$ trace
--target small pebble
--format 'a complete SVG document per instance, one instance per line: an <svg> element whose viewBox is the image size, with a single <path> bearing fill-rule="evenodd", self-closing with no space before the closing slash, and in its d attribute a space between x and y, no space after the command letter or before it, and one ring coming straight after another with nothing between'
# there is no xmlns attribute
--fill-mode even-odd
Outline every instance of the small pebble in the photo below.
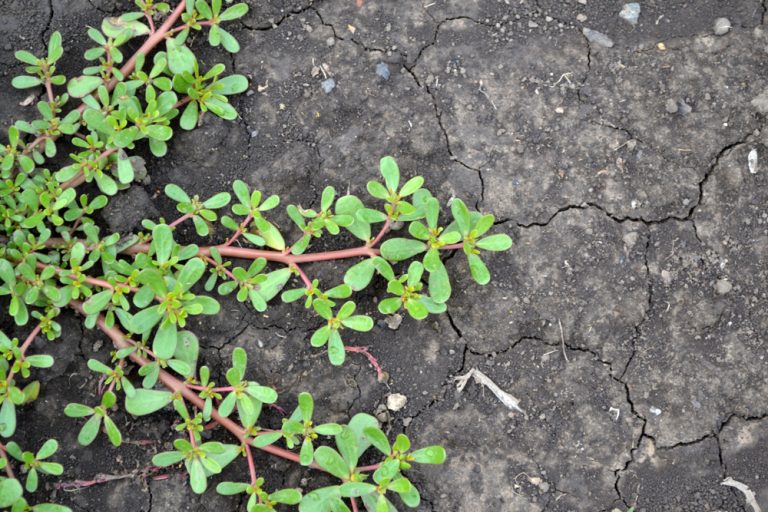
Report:
<svg viewBox="0 0 768 512"><path fill-rule="evenodd" d="M672 99L668 99L665 104L665 108L668 113L673 114L678 112L678 105L676 100Z"/></svg>
<svg viewBox="0 0 768 512"><path fill-rule="evenodd" d="M619 14L620 17L628 22L633 25L637 24L641 8L639 3L635 2L625 4Z"/></svg>
<svg viewBox="0 0 768 512"><path fill-rule="evenodd" d="M613 47L614 43L608 36L598 31L587 28L583 28L582 32L587 39L591 42L604 47L609 48Z"/></svg>
<svg viewBox="0 0 768 512"><path fill-rule="evenodd" d="M334 78L329 78L321 82L321 86L323 90L326 94L328 94L332 92L336 86L336 82Z"/></svg>
<svg viewBox="0 0 768 512"><path fill-rule="evenodd" d="M335 45L336 41L334 37L328 37L326 40L326 44L328 47L332 47Z"/></svg>
<svg viewBox="0 0 768 512"><path fill-rule="evenodd" d="M389 68L387 64L383 62L379 62L376 66L376 74L385 80L389 79L391 74Z"/></svg>
<svg viewBox="0 0 768 512"><path fill-rule="evenodd" d="M715 287L718 294L723 295L729 293L732 289L733 285L728 280L724 279L719 279L716 283Z"/></svg>
<svg viewBox="0 0 768 512"><path fill-rule="evenodd" d="M651 406L649 409L649 410L653 415L657 416L661 414L663 412L657 407Z"/></svg>
<svg viewBox="0 0 768 512"><path fill-rule="evenodd" d="M587 4L587 0L577 0L577 2L580 4L585 5Z"/></svg>
<svg viewBox="0 0 768 512"><path fill-rule="evenodd" d="M403 320L402 315L396 313L386 317L385 322L388 328L392 330L397 330L400 326Z"/></svg>
<svg viewBox="0 0 768 512"><path fill-rule="evenodd" d="M728 18L721 17L716 19L714 23L714 33L719 36L725 35L730 31L731 27L731 23Z"/></svg>
<svg viewBox="0 0 768 512"><path fill-rule="evenodd" d="M396 393L388 395L386 401L386 405L388 409L395 412L401 410L406 405L407 401L407 397L399 393Z"/></svg>
<svg viewBox="0 0 768 512"><path fill-rule="evenodd" d="M692 111L692 107L682 100L680 100L679 103L679 110L682 115L686 115L690 113Z"/></svg>
<svg viewBox="0 0 768 512"><path fill-rule="evenodd" d="M756 148L752 148L748 154L748 169L751 174L756 174L758 171L758 153Z"/></svg>
<svg viewBox="0 0 768 512"><path fill-rule="evenodd" d="M581 22L585 22L588 19L587 16L582 13L578 13L576 17L577 21Z"/></svg>
<svg viewBox="0 0 768 512"><path fill-rule="evenodd" d="M538 23L537 23L533 21L528 21L528 27L531 28L535 28L539 27Z"/></svg>

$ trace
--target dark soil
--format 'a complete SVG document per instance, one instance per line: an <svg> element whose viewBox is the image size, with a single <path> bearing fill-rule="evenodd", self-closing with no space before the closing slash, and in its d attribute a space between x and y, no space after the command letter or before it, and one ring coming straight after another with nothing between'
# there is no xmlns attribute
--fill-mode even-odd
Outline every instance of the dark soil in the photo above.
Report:
<svg viewBox="0 0 768 512"><path fill-rule="evenodd" d="M765 114L750 102L768 88L766 6L755 0L645 0L635 28L617 16L623 2L600 0L366 0L360 9L353 0L250 1L251 13L232 30L244 49L233 58L197 43L206 66L219 61L252 79L252 91L233 99L241 118L232 123L206 117L200 129L176 136L165 159L146 158L150 180L115 197L102 219L113 231L133 232L144 217L174 219L173 204L159 192L170 181L202 196L228 189L235 178L305 207L316 205L326 184L362 195L381 155L394 154L406 176L421 174L442 201L457 196L498 217L497 230L511 234L516 244L510 252L490 258L494 281L484 288L472 283L461 254L447 260L456 281L449 314L420 323L407 319L394 331L381 320L370 334L355 336L349 343L368 346L392 378L384 385L361 356L336 369L307 342L317 324L299 306L273 305L265 315L227 298L218 316L191 324L204 346L202 361L219 373L239 345L249 352L250 377L278 389L284 409L293 409L298 391L313 390L321 420L342 421L357 412L378 413L390 433L406 432L419 444L444 443L450 455L445 467L420 468L412 474L423 490L420 511L595 511L636 506L638 511L747 511L743 494L719 483L728 476L747 484L768 509L768 383L765 334L768 327L768 133ZM195 496L178 472L158 481L140 473L174 438L170 411L145 418L117 417L127 442L116 450L102 436L87 450L76 445L77 423L62 414L66 402L94 403L98 382L84 365L88 358L107 358L108 340L66 313L63 337L53 343L35 342L57 358L54 369L42 373L42 398L21 414L18 442L34 446L50 436L60 440L66 480L91 480L101 473L126 477L74 492L60 491L49 477L39 495L82 511L244 511L243 503L211 493ZM0 0L0 91L0 125L34 116L33 106L20 106L29 92L11 90L10 79L21 71L12 50L41 51L51 30L61 30L68 53L63 71L81 69L86 27L133 6L128 0ZM320 476L259 455L256 463L270 483L314 488ZM459 394L452 379L476 367L519 400L528 417L507 409L487 390L472 382ZM341 277L346 264L313 266L309 271L330 284ZM326 95L312 69L325 63L338 86ZM586 26L612 38L612 49L589 42L581 31ZM391 392L408 396L406 408L389 413L383 405ZM714 20L724 15L733 25L728 35L713 35ZM755 148L760 158L758 173L749 173L746 154ZM380 286L361 299L364 311L373 312ZM374 72L378 62L387 63L392 76L386 81ZM242 460L226 471L231 476L246 470ZM181 228L182 239L193 241L191 228ZM279 413L267 411L268 422L279 422Z"/></svg>

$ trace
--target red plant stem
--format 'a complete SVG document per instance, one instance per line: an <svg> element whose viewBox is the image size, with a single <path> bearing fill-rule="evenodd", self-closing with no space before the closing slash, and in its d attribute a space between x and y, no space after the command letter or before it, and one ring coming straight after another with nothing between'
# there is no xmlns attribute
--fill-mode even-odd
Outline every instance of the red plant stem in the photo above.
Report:
<svg viewBox="0 0 768 512"><path fill-rule="evenodd" d="M245 228L252 219L253 217L250 212L245 219L241 222L236 231L231 238L224 242L223 246L229 246L236 241L243 232Z"/></svg>
<svg viewBox="0 0 768 512"><path fill-rule="evenodd" d="M168 225L169 227L173 228L180 224L184 221L194 216L190 213L188 213L178 218Z"/></svg>
<svg viewBox="0 0 768 512"><path fill-rule="evenodd" d="M29 144L26 146L22 153L25 154L29 154L35 147L49 138L49 136L45 135L41 136L39 136Z"/></svg>
<svg viewBox="0 0 768 512"><path fill-rule="evenodd" d="M308 290L312 290L313 286L312 282L306 274L298 265L294 263L290 266L293 268L298 272L305 286Z"/></svg>
<svg viewBox="0 0 768 512"><path fill-rule="evenodd" d="M185 105L191 101L193 100L190 96L186 96L174 104L173 108L180 108L180 107Z"/></svg>
<svg viewBox="0 0 768 512"><path fill-rule="evenodd" d="M188 432L190 443L194 449L195 447L196 449L196 443L193 431L192 430L188 430Z"/></svg>
<svg viewBox="0 0 768 512"><path fill-rule="evenodd" d="M144 13L147 20L150 30L150 34L155 34L156 30L153 17L146 12Z"/></svg>
<svg viewBox="0 0 768 512"><path fill-rule="evenodd" d="M114 389L117 383L117 379L114 379L110 384L107 390L108 392L112 392ZM119 363L119 367L124 368L125 366L125 359L121 359Z"/></svg>
<svg viewBox="0 0 768 512"><path fill-rule="evenodd" d="M204 409L204 401L192 390L186 387L184 383L162 368L159 373L159 380L169 391L182 397L200 410ZM242 442L252 442L247 435L245 429L234 421L219 414L217 408L213 408L211 418L225 428ZM121 349L130 346L124 335L118 328L107 326L104 317L99 315L96 322L97 327L111 339L116 348ZM288 450L274 446L255 447L270 454L295 462L299 464L299 455ZM133 362L141 366L146 366L152 362L134 352L128 356ZM83 314L83 303L79 301L70 301L69 306ZM322 470L320 466L313 462L309 467Z"/></svg>
<svg viewBox="0 0 768 512"><path fill-rule="evenodd" d="M235 388L232 386L225 387L216 387L211 389L211 392L229 392L234 391ZM208 388L204 386L198 385L189 384L185 383L185 386L190 389L200 391L207 390Z"/></svg>
<svg viewBox="0 0 768 512"><path fill-rule="evenodd" d="M361 472L368 472L377 470L380 466L380 463L376 463L378 464L374 464L366 466L359 467L355 470Z"/></svg>
<svg viewBox="0 0 768 512"><path fill-rule="evenodd" d="M15 477L12 467L11 468L10 458L7 453L5 445L0 441L0 454L5 458L7 462L6 461L5 471L8 478L14 479Z"/></svg>
<svg viewBox="0 0 768 512"><path fill-rule="evenodd" d="M85 180L85 176L83 172L79 171L77 175L69 180L61 184L62 190L75 187L81 185ZM99 160L105 158L118 151L118 148L111 148L101 153L96 159Z"/></svg>
<svg viewBox="0 0 768 512"><path fill-rule="evenodd" d="M254 461L250 445L246 443L245 445L246 453L246 457L247 457L250 476L251 481L251 485L255 485L257 478Z"/></svg>
<svg viewBox="0 0 768 512"><path fill-rule="evenodd" d="M391 220L388 216L379 233L377 235L369 245L371 247L375 247L380 241L383 237L388 231L391 224Z"/></svg>
<svg viewBox="0 0 768 512"><path fill-rule="evenodd" d="M27 337L23 343L20 348L21 359L23 360L25 354L29 347L40 332L42 327L42 323L39 323L30 333ZM6 382L6 386L9 388L15 374L14 370L11 368L7 377Z"/></svg>
<svg viewBox="0 0 768 512"><path fill-rule="evenodd" d="M53 93L51 81L50 77L46 77L45 82L45 87L48 99L50 103L54 103L55 101L55 97Z"/></svg>
<svg viewBox="0 0 768 512"><path fill-rule="evenodd" d="M359 511L356 499L355 497L351 497L350 500L352 508L352 512L359 512Z"/></svg>
<svg viewBox="0 0 768 512"><path fill-rule="evenodd" d="M99 279L86 276L85 278L85 282L99 287L114 290L114 286L108 282L104 280ZM59 267L54 267L55 272L60 275L61 275L67 271ZM39 269L43 269L48 266L40 262L39 262L35 265ZM77 276L73 275L67 275L66 277L75 280ZM138 288L131 287L131 291L135 293L138 292Z"/></svg>
<svg viewBox="0 0 768 512"><path fill-rule="evenodd" d="M344 348L346 352L355 353L361 353L368 359L369 363L373 366L377 373L377 380L380 382L386 382L386 377L385 373L381 367L377 360L369 351L367 347L351 346L345 346Z"/></svg>

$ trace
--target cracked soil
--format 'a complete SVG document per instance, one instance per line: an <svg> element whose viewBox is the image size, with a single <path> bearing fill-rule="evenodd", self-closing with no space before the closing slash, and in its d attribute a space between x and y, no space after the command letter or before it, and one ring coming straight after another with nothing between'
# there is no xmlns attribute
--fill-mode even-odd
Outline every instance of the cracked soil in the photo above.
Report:
<svg viewBox="0 0 768 512"><path fill-rule="evenodd" d="M393 154L408 177L419 173L442 201L456 196L497 217L497 229L514 237L513 250L489 258L494 280L484 288L473 284L460 254L446 261L456 280L448 314L421 323L407 319L394 331L380 318L373 332L350 341L370 347L391 377L384 385L361 356L336 369L307 342L317 323L299 307L274 303L265 315L224 297L221 314L192 326L204 345L201 362L220 372L236 346L248 350L251 377L279 389L282 407L292 410L297 392L312 389L324 421L343 421L354 412L379 412L389 433L407 432L419 444L444 443L450 456L444 467L421 468L412 475L424 491L420 511L607 511L635 506L638 511L748 511L743 495L719 482L730 476L750 486L763 508L768 509L768 376L766 365L768 314L768 133L765 114L750 102L768 88L768 34L766 5L754 0L645 0L636 27L617 17L623 2L602 0L366 0L360 9L353 0L248 0L252 11L233 30L243 49L232 58L198 40L195 49L206 67L220 61L251 78L251 91L233 99L241 118L232 123L205 117L199 130L177 134L165 159L147 158L149 179L114 198L101 220L123 234L138 229L142 218L174 217L172 204L159 191L171 181L200 196L227 189L236 178L305 208L315 205L326 184L363 196L381 155ZM119 418L127 443L115 450L101 436L88 450L77 447L75 423L63 416L64 403L94 401L97 380L84 366L89 357L105 359L110 347L99 333L84 329L69 313L62 318L66 335L49 347L57 366L43 374L42 398L21 415L21 444L35 445L56 431L68 479L91 479L98 474L128 475L143 468L174 439L171 413ZM131 8L129 0L0 0L0 24L5 28L0 55L0 125L33 116L32 108L19 105L29 93L10 89L10 79L22 70L12 50L40 51L52 30L61 30L68 53L61 68L71 76L81 68L86 26ZM193 495L179 472L164 479L126 478L67 494L48 479L39 494L77 510L190 511L245 510L242 502L214 494ZM492 394L472 383L458 394L452 378L476 367L521 401L528 418L505 409ZM256 461L269 484L316 488L324 477L261 456ZM310 271L327 282L341 280L346 264L317 264ZM324 64L338 85L325 94L312 67ZM407 406L394 414L381 407L390 392L408 396ZM581 33L585 26L612 38L611 49L594 44ZM381 284L359 299L363 309L373 313ZM728 16L733 28L724 36L713 35L713 21ZM760 158L758 173L747 170L747 153L755 148ZM392 71L387 81L374 72L381 61ZM279 425L279 413L268 411L267 420ZM189 228L180 229L183 240L194 241ZM238 462L223 477L244 471Z"/></svg>

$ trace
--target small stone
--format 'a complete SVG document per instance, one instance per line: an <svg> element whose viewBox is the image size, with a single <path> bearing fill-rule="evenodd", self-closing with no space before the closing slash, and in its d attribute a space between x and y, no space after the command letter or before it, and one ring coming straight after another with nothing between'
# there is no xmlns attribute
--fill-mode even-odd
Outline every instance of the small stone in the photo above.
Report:
<svg viewBox="0 0 768 512"><path fill-rule="evenodd" d="M387 64L383 62L379 62L376 66L376 74L385 80L389 79L391 74L389 68Z"/></svg>
<svg viewBox="0 0 768 512"><path fill-rule="evenodd" d="M756 174L758 171L758 153L756 148L752 148L748 154L748 169L751 174Z"/></svg>
<svg viewBox="0 0 768 512"><path fill-rule="evenodd" d="M723 295L729 293L732 289L733 285L726 279L721 279L716 282L715 288L718 294Z"/></svg>
<svg viewBox="0 0 768 512"><path fill-rule="evenodd" d="M386 401L386 405L388 409L394 412L401 410L405 406L407 402L407 398L405 395L398 393L388 395Z"/></svg>
<svg viewBox="0 0 768 512"><path fill-rule="evenodd" d="M588 18L585 14L581 13L578 13L576 17L577 21L581 22L585 22Z"/></svg>
<svg viewBox="0 0 768 512"><path fill-rule="evenodd" d="M716 19L714 23L714 27L713 27L715 35L721 36L726 34L730 31L731 27L731 21L727 18L722 17Z"/></svg>
<svg viewBox="0 0 768 512"><path fill-rule="evenodd" d="M759 112L764 114L768 114L768 89L767 89L750 101L751 105L756 108Z"/></svg>
<svg viewBox="0 0 768 512"><path fill-rule="evenodd" d="M667 100L665 104L665 108L668 113L673 114L678 112L678 105L676 100L670 98L670 99Z"/></svg>
<svg viewBox="0 0 768 512"><path fill-rule="evenodd" d="M334 78L329 78L321 82L321 86L323 90L326 94L330 94L334 89L336 86L336 82Z"/></svg>
<svg viewBox="0 0 768 512"><path fill-rule="evenodd" d="M392 330L397 330L401 324L403 320L402 315L396 313L386 317L385 322L388 328Z"/></svg>
<svg viewBox="0 0 768 512"><path fill-rule="evenodd" d="M639 3L635 2L624 4L619 14L620 17L628 22L633 26L637 24L641 8Z"/></svg>
<svg viewBox="0 0 768 512"><path fill-rule="evenodd" d="M577 0L577 2L580 4L585 5L587 4L587 0Z"/></svg>
<svg viewBox="0 0 768 512"><path fill-rule="evenodd" d="M649 409L649 410L653 415L658 416L662 413L662 410L660 408L653 406L652 405Z"/></svg>
<svg viewBox="0 0 768 512"><path fill-rule="evenodd" d="M587 28L583 28L582 31L583 35L592 43L608 48L613 48L614 42L608 36L598 31Z"/></svg>
<svg viewBox="0 0 768 512"><path fill-rule="evenodd" d="M256 138L259 134L259 130L257 129L250 132L250 138Z"/></svg>
<svg viewBox="0 0 768 512"><path fill-rule="evenodd" d="M412 417L407 417L402 420L403 426L407 428L411 423L412 423L413 419Z"/></svg>
<svg viewBox="0 0 768 512"><path fill-rule="evenodd" d="M537 23L533 21L528 21L528 27L531 28L535 28L539 27L538 23Z"/></svg>
<svg viewBox="0 0 768 512"><path fill-rule="evenodd" d="M665 285L670 285L672 281L672 274L667 270L662 270L661 273L661 278Z"/></svg>
<svg viewBox="0 0 768 512"><path fill-rule="evenodd" d="M680 100L679 103L679 110L681 115L686 115L692 112L692 107L682 100Z"/></svg>
<svg viewBox="0 0 768 512"><path fill-rule="evenodd" d="M328 47L332 47L335 45L336 41L334 37L328 37L326 40L326 44Z"/></svg>

